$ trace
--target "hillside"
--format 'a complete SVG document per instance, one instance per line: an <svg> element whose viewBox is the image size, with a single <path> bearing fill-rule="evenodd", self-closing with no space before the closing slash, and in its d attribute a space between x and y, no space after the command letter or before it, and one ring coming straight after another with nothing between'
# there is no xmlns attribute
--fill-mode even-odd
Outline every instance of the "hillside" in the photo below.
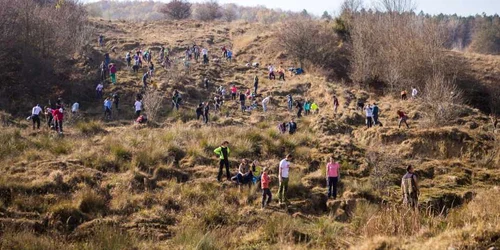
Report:
<svg viewBox="0 0 500 250"><path fill-rule="evenodd" d="M266 64L294 66L275 39L275 30L259 24L185 21L139 22L92 20L97 33L105 36L105 47L93 47L93 54L79 56L72 79L89 85L85 92L75 92L63 97L67 104L78 98L82 103L82 119L69 117L64 137L46 129L33 133L26 121L2 116L0 186L0 249L350 249L486 249L500 246L500 211L497 205L500 194L500 149L499 136L486 114L470 106L459 106L460 116L447 126L430 126L424 117L426 111L421 100L401 100L368 92L345 83L328 81L315 73L293 76L286 74L286 82L268 80ZM133 100L141 90L141 79L146 67L135 73L126 68L124 57L127 51L150 48L156 58L161 45L170 48L174 58L182 58L184 49L195 43L207 48L212 59L221 57L220 47L227 46L234 50L234 62L192 63L189 71L180 66L165 71L157 62L154 81L165 98L160 120L146 125L134 124ZM240 159L259 160L262 166L269 167L274 202L267 209L260 209L261 191L256 187L238 187L229 181L217 182L218 160L213 151L224 139L230 142L231 173L235 174ZM202 101L213 100L215 87L235 84L240 90L252 88L255 74L260 78L258 102L268 96L274 97L267 113L260 108L251 112L241 113L238 102L226 99L221 113L213 112L208 126L195 119L195 107ZM117 85L106 84L104 94L121 93L121 108L114 111L112 122L103 120L101 99L95 100L93 90L98 78L97 68L105 53L110 53L112 62L118 64ZM487 84L497 84L499 57L451 53L474 66L473 78ZM421 188L419 213L401 206L400 181L408 164L415 166ZM290 174L289 205L277 205L278 178L277 167L279 162L288 153L295 155ZM324 171L327 158L333 155L341 162L341 180L338 200L327 200ZM313 99L319 106L319 113L297 118L295 108L291 113L286 106L286 97L289 93L297 100ZM365 128L363 112L356 108L358 99L379 105L383 127ZM293 135L279 133L276 126L295 117L299 130ZM184 101L179 111L171 110L170 98L174 90L180 91ZM410 129L398 128L397 110L408 112ZM333 95L339 96L340 108L336 115L333 111ZM212 83L208 90L203 87L203 77L208 77ZM260 68L245 67L250 62L260 62Z"/></svg>

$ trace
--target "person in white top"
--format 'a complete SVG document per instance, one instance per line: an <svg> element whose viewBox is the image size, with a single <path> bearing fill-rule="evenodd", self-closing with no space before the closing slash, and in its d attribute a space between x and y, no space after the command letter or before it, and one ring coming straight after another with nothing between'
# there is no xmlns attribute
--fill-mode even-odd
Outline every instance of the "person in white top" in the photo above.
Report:
<svg viewBox="0 0 500 250"><path fill-rule="evenodd" d="M102 82L98 84L96 88L96 91L97 99L101 99L103 94L103 90L104 86L103 86Z"/></svg>
<svg viewBox="0 0 500 250"><path fill-rule="evenodd" d="M135 108L136 117L139 117L141 113L142 109L142 101L138 99L137 99L134 104Z"/></svg>
<svg viewBox="0 0 500 250"><path fill-rule="evenodd" d="M80 108L79 102L75 102L72 106L72 113L77 113L79 110L79 106Z"/></svg>
<svg viewBox="0 0 500 250"><path fill-rule="evenodd" d="M416 98L418 94L418 89L417 91L416 87L412 87L412 98L415 99L416 99Z"/></svg>
<svg viewBox="0 0 500 250"><path fill-rule="evenodd" d="M203 64L207 64L208 62L208 50L205 48L204 47L201 51L203 58Z"/></svg>
<svg viewBox="0 0 500 250"><path fill-rule="evenodd" d="M284 202L287 202L286 193L288 189L289 176L290 162L292 159L292 155L289 154L280 162L279 167L279 176L278 174L279 180L279 186L278 197L280 205Z"/></svg>
<svg viewBox="0 0 500 250"><path fill-rule="evenodd" d="M269 103L272 97L273 96L269 96L267 97L262 100L262 105L264 113L265 112L267 112L267 106Z"/></svg>
<svg viewBox="0 0 500 250"><path fill-rule="evenodd" d="M371 105L368 104L364 109L366 114L366 124L368 128L371 128L373 124L373 110L371 106Z"/></svg>
<svg viewBox="0 0 500 250"><path fill-rule="evenodd" d="M31 117L33 125L33 131L35 128L35 123L38 130L39 128L40 130L40 118L39 116L42 111L42 109L38 103L37 105L33 107Z"/></svg>

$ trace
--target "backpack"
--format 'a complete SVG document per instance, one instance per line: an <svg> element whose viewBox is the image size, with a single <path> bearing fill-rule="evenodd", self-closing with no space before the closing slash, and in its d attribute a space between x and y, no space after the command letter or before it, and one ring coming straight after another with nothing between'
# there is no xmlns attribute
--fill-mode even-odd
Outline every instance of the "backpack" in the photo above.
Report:
<svg viewBox="0 0 500 250"><path fill-rule="evenodd" d="M416 191L414 177L413 179L414 175L415 174L411 174L410 177L411 178L407 178L403 177L403 192L406 194L411 194L415 192Z"/></svg>

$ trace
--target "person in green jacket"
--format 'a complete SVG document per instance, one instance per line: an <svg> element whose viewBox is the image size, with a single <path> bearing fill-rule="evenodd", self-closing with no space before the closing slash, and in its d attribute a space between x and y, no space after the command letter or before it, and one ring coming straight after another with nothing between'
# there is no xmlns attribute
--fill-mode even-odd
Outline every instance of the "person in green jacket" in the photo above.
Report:
<svg viewBox="0 0 500 250"><path fill-rule="evenodd" d="M219 171L217 179L220 183L222 176L223 172L223 168L225 165L227 181L228 180L232 179L231 178L229 170L229 159L230 151L229 146L228 148L229 143L228 141L224 141L221 146L215 149L214 152L217 156L219 156L220 161L219 164Z"/></svg>

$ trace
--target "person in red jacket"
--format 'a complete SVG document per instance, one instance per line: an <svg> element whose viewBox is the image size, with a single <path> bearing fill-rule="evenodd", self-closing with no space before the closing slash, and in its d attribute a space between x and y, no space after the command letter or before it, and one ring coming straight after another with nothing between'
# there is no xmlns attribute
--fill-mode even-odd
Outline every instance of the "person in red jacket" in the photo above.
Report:
<svg viewBox="0 0 500 250"><path fill-rule="evenodd" d="M403 111L399 110L398 109L397 113L400 119L398 125L400 129L402 122L403 124L404 122L409 130L409 126L407 122L408 117Z"/></svg>
<svg viewBox="0 0 500 250"><path fill-rule="evenodd" d="M270 182L270 178L268 175L267 171L267 167L265 167L262 172L261 179L262 199L262 209L264 208L271 202L272 196L269 186Z"/></svg>
<svg viewBox="0 0 500 250"><path fill-rule="evenodd" d="M63 123L64 113L62 106L61 108L57 108L52 110L52 114L54 119L55 125L56 130L60 133L64 132L63 131Z"/></svg>

